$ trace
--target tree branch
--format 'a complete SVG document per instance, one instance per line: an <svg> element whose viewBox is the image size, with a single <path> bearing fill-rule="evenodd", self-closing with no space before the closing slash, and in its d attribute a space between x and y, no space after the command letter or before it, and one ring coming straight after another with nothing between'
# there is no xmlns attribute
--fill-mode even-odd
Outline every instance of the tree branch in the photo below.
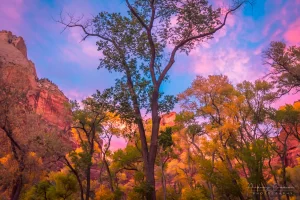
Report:
<svg viewBox="0 0 300 200"><path fill-rule="evenodd" d="M217 27L213 30L209 32L197 35L183 40L177 45L176 45L172 51L170 58L168 63L162 72L158 79L158 87L161 84L167 73L175 62L175 56L178 50L182 47L189 42L197 39L206 37L215 33L224 27L227 21L227 19L228 15L240 8L240 7L248 1L243 1L240 3L235 7L231 9L226 13L222 24Z"/></svg>

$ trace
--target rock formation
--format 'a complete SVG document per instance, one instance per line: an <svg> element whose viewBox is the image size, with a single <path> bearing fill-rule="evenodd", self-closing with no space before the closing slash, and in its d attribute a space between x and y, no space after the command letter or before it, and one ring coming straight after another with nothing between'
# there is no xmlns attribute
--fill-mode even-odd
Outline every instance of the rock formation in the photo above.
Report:
<svg viewBox="0 0 300 200"><path fill-rule="evenodd" d="M22 37L17 37L9 31L0 31L0 84L6 84L13 87L27 92L27 97L30 104L36 112L42 116L48 123L57 127L61 130L67 129L70 126L71 112L67 106L68 99L59 89L56 85L47 79L38 79L34 63L27 58L27 51L25 43Z"/></svg>
<svg viewBox="0 0 300 200"><path fill-rule="evenodd" d="M176 112L171 112L166 114L165 114L161 116L161 119L160 124L163 126L174 126L175 124Z"/></svg>
<svg viewBox="0 0 300 200"><path fill-rule="evenodd" d="M297 138L291 134L289 135L283 130L282 129L278 137L275 137L271 139L275 142L279 149L279 151L282 151L283 149L283 145L286 138L287 138L286 144L287 150L286 158L284 161L285 165L290 167L294 167L298 165L298 159L296 158L300 158L300 144ZM272 159L271 164L275 166L280 166L281 164L281 160L279 156L277 156Z"/></svg>

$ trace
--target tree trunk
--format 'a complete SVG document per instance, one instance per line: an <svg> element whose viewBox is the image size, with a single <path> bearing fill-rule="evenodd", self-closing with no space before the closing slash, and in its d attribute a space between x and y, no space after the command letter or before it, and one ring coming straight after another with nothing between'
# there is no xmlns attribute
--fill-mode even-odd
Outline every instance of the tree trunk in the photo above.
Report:
<svg viewBox="0 0 300 200"><path fill-rule="evenodd" d="M232 172L233 172L233 167L230 159L227 152L227 148L226 144L223 144L223 138L222 133L219 133L219 137L223 147L225 153L226 163L229 171ZM238 195L240 199L240 200L244 200L244 198L239 188L238 193ZM238 184L236 179L234 178L232 178L232 182L237 188L238 186Z"/></svg>
<svg viewBox="0 0 300 200"><path fill-rule="evenodd" d="M20 174L17 179L15 185L14 183L13 189L11 195L11 200L18 200L20 195L23 184L23 176L24 175Z"/></svg>
<svg viewBox="0 0 300 200"><path fill-rule="evenodd" d="M25 157L25 153L22 150L20 146L11 136L12 136L11 132L7 132L8 135L11 141L11 146L13 154L14 157L18 164L18 172L19 174L13 187L11 195L11 200L18 200L20 196L23 185L23 173L25 169L25 165L24 161ZM19 156L17 150L18 149L20 153L20 155Z"/></svg>
<svg viewBox="0 0 300 200"><path fill-rule="evenodd" d="M166 182L164 172L164 163L161 159L161 164L162 178L162 183L163 195L163 199L166 200L167 193L166 188Z"/></svg>
<svg viewBox="0 0 300 200"><path fill-rule="evenodd" d="M19 174L17 178L16 182L13 187L13 189L11 195L11 200L18 200L20 196L23 185L23 173L25 169L24 160L24 155L25 154L21 153L21 158L19 159L22 159L18 161L19 165Z"/></svg>
<svg viewBox="0 0 300 200"><path fill-rule="evenodd" d="M75 174L77 180L79 185L80 190L80 194L81 200L84 200L84 193L82 184L80 179L78 175L77 173L77 175Z"/></svg>
<svg viewBox="0 0 300 200"><path fill-rule="evenodd" d="M90 171L91 167L90 164L87 168L86 173L86 179L87 183L86 188L86 200L89 200L90 196Z"/></svg>
<svg viewBox="0 0 300 200"><path fill-rule="evenodd" d="M160 125L160 119L158 111L159 109L158 101L159 93L156 87L152 94L151 104L152 103L151 107L152 111L152 132L150 144L149 160L148 165L149 163L148 168L146 176L147 181L150 187L150 191L148 195L147 196L147 200L156 200L155 181L155 173L154 173L156 154L157 156L158 142L158 137Z"/></svg>
<svg viewBox="0 0 300 200"><path fill-rule="evenodd" d="M287 183L286 172L286 166L285 162L286 156L286 151L284 153L284 157L283 155L281 159L282 167L282 174L283 184L285 188L287 187ZM287 200L288 200L290 199L288 194L286 194L286 196ZM284 148L286 149L286 147Z"/></svg>
<svg viewBox="0 0 300 200"><path fill-rule="evenodd" d="M211 200L215 200L214 199L213 187L212 184L208 181L207 180L207 185L209 189L210 193L210 196Z"/></svg>
<svg viewBox="0 0 300 200"><path fill-rule="evenodd" d="M106 168L107 173L109 177L109 185L111 192L114 192L113 182L111 173L107 162L105 156L103 156L103 161Z"/></svg>
<svg viewBox="0 0 300 200"><path fill-rule="evenodd" d="M75 175L77 181L79 185L80 190L80 194L81 200L84 200L84 193L83 189L82 182L77 171L75 170L67 159L68 158L64 157L62 158L67 162L63 163L66 164L74 175Z"/></svg>
<svg viewBox="0 0 300 200"><path fill-rule="evenodd" d="M154 167L150 167L152 166L148 167L146 176L146 180L149 188L147 188L149 192L146 195L146 199L149 200L156 200L155 184L154 171Z"/></svg>

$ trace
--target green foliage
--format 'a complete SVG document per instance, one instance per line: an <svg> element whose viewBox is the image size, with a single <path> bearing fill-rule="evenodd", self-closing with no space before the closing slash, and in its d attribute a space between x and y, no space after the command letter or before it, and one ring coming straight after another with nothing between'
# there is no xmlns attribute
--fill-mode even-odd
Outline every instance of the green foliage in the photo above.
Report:
<svg viewBox="0 0 300 200"><path fill-rule="evenodd" d="M167 190L166 200L179 200L181 196L181 194L176 192L173 187L169 186L168 186L166 190ZM157 191L157 200L164 200L163 196L163 192L162 188L159 188Z"/></svg>
<svg viewBox="0 0 300 200"><path fill-rule="evenodd" d="M281 42L271 42L270 46L264 53L265 63L271 67L271 71L268 75L271 79L273 84L278 88L279 95L285 94L289 92L293 89L298 92L300 88L300 46L293 46L287 47L285 43Z"/></svg>
<svg viewBox="0 0 300 200"><path fill-rule="evenodd" d="M151 110L152 100L152 96L154 91L159 93L159 112L167 112L172 109L177 100L174 96L168 95L164 95L159 89L162 82L168 79L167 73L161 73L164 69L168 71L168 67L163 64L165 51L168 43L174 44L174 50L169 62L172 66L174 57L177 51L181 51L188 54L196 45L206 39L211 39L215 28L221 24L220 18L221 14L221 9L214 9L209 5L208 1L198 0L182 4L182 0L170 1L154 1L155 6L146 1L139 0L135 0L130 5L128 1L129 15L124 15L117 13L100 12L95 18L91 20L91 25L94 27L94 36L98 36L97 46L104 56L100 58L99 68L105 68L110 72L115 72L123 74L122 78L117 79L114 87L109 89L104 92L110 96L111 102L114 106L116 111L125 121L134 121L138 116L134 112L134 106L139 106L139 109ZM155 33L148 34L152 31L154 21L160 21L155 26ZM175 26L171 26L171 19L176 21ZM156 17L152 16L152 7L155 11ZM210 32L212 33L202 37L201 34ZM238 6L241 2L237 1L233 6ZM93 33L84 32L90 37ZM136 11L133 13L131 8ZM63 20L61 23L66 24ZM71 24L75 23L71 20Z"/></svg>
<svg viewBox="0 0 300 200"><path fill-rule="evenodd" d="M114 192L114 200L121 200L124 194L124 192L118 187L117 187Z"/></svg>
<svg viewBox="0 0 300 200"><path fill-rule="evenodd" d="M284 124L296 125L300 124L300 110L296 109L294 106L290 105L287 105L283 108L285 109L281 109L277 111L276 112L274 118L274 119L277 123Z"/></svg>
<svg viewBox="0 0 300 200"><path fill-rule="evenodd" d="M141 200L142 199L144 198L154 190L153 186L146 182L141 182L140 184L135 186L133 189L134 192L137 193Z"/></svg>
<svg viewBox="0 0 300 200"><path fill-rule="evenodd" d="M124 149L120 149L115 152L114 153L112 157L113 159L113 164L112 169L113 167L116 171L120 169L128 168L132 169L130 168L136 169L136 165L141 159L141 154L136 147L129 145Z"/></svg>
<svg viewBox="0 0 300 200"><path fill-rule="evenodd" d="M271 153L268 147L269 143L265 140L256 140L249 144L250 143L248 143L240 149L239 154L240 158L245 162L247 166L250 171L248 179L248 182L254 185L259 185L264 182L264 175L263 173L266 169L265 162L270 156L271 158Z"/></svg>
<svg viewBox="0 0 300 200"><path fill-rule="evenodd" d="M210 198L206 196L206 195L203 191L202 189L190 189L186 188L188 189L184 189L183 193L181 197L182 200L200 200L198 199L205 200L209 200Z"/></svg>
<svg viewBox="0 0 300 200"><path fill-rule="evenodd" d="M195 114L193 112L189 111L181 111L180 113L176 115L175 122L176 123L175 128L177 131L181 129L182 129L190 124L194 123L195 121Z"/></svg>
<svg viewBox="0 0 300 200"><path fill-rule="evenodd" d="M106 187L102 185L96 192L96 196L95 200L101 200L103 199L108 200L116 200L114 193L113 193Z"/></svg>
<svg viewBox="0 0 300 200"><path fill-rule="evenodd" d="M275 110L270 106L276 99L277 93L273 92L274 86L270 83L266 81L256 80L254 84L248 81L245 81L237 85L237 89L245 99L240 108L239 108L244 116L250 118L252 124L260 124L265 122L265 121L270 115Z"/></svg>
<svg viewBox="0 0 300 200"><path fill-rule="evenodd" d="M74 197L74 193L76 193L78 188L76 178L72 175L68 174L66 175L62 174L58 174L55 178L55 196L59 198L66 199L73 199Z"/></svg>
<svg viewBox="0 0 300 200"><path fill-rule="evenodd" d="M78 152L72 151L69 155L73 164L74 164L76 170L83 171L91 164L92 160L92 156L87 152L86 151L82 152Z"/></svg>
<svg viewBox="0 0 300 200"><path fill-rule="evenodd" d="M64 200L71 200L76 199L76 194L78 190L78 187L76 179L73 175L67 174L68 175L62 174L56 174L54 180L52 181L42 181L35 186L32 187L24 196L24 200L57 200L61 199Z"/></svg>
<svg viewBox="0 0 300 200"><path fill-rule="evenodd" d="M162 150L165 150L173 145L172 134L172 129L171 127L167 127L165 131L161 131L158 140L159 145L164 149Z"/></svg>

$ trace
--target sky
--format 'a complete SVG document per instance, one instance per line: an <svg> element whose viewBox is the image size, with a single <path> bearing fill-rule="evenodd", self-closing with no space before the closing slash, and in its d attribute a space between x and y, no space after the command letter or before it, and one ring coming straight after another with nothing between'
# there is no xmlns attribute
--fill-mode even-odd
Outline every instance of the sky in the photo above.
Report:
<svg viewBox="0 0 300 200"><path fill-rule="evenodd" d="M0 0L0 30L11 30L15 35L24 37L27 46L28 56L35 64L39 78L47 77L58 85L68 98L80 100L94 93L97 89L102 90L113 85L116 75L108 72L104 69L97 70L101 53L97 51L96 40L92 38L81 42L82 34L80 29L70 29L61 33L64 28L53 19L58 19L61 11L71 13L79 16L84 15L87 19L102 11L125 13L126 7L124 0L8 0ZM262 51L267 48L271 41L283 41L290 45L300 45L300 0L256 0L256 4L252 6L246 6L229 16L227 25L215 35L214 39L202 44L191 52L189 56L182 54L178 55L174 66L170 72L170 81L163 85L162 90L167 93L176 95L186 89L197 75L206 76L212 74L222 74L227 75L233 84L246 80L253 81L264 76L269 69L262 64ZM277 102L277 106L287 103L292 103L300 98L300 94L286 95ZM227 6L229 0L212 0L213 6Z"/></svg>

